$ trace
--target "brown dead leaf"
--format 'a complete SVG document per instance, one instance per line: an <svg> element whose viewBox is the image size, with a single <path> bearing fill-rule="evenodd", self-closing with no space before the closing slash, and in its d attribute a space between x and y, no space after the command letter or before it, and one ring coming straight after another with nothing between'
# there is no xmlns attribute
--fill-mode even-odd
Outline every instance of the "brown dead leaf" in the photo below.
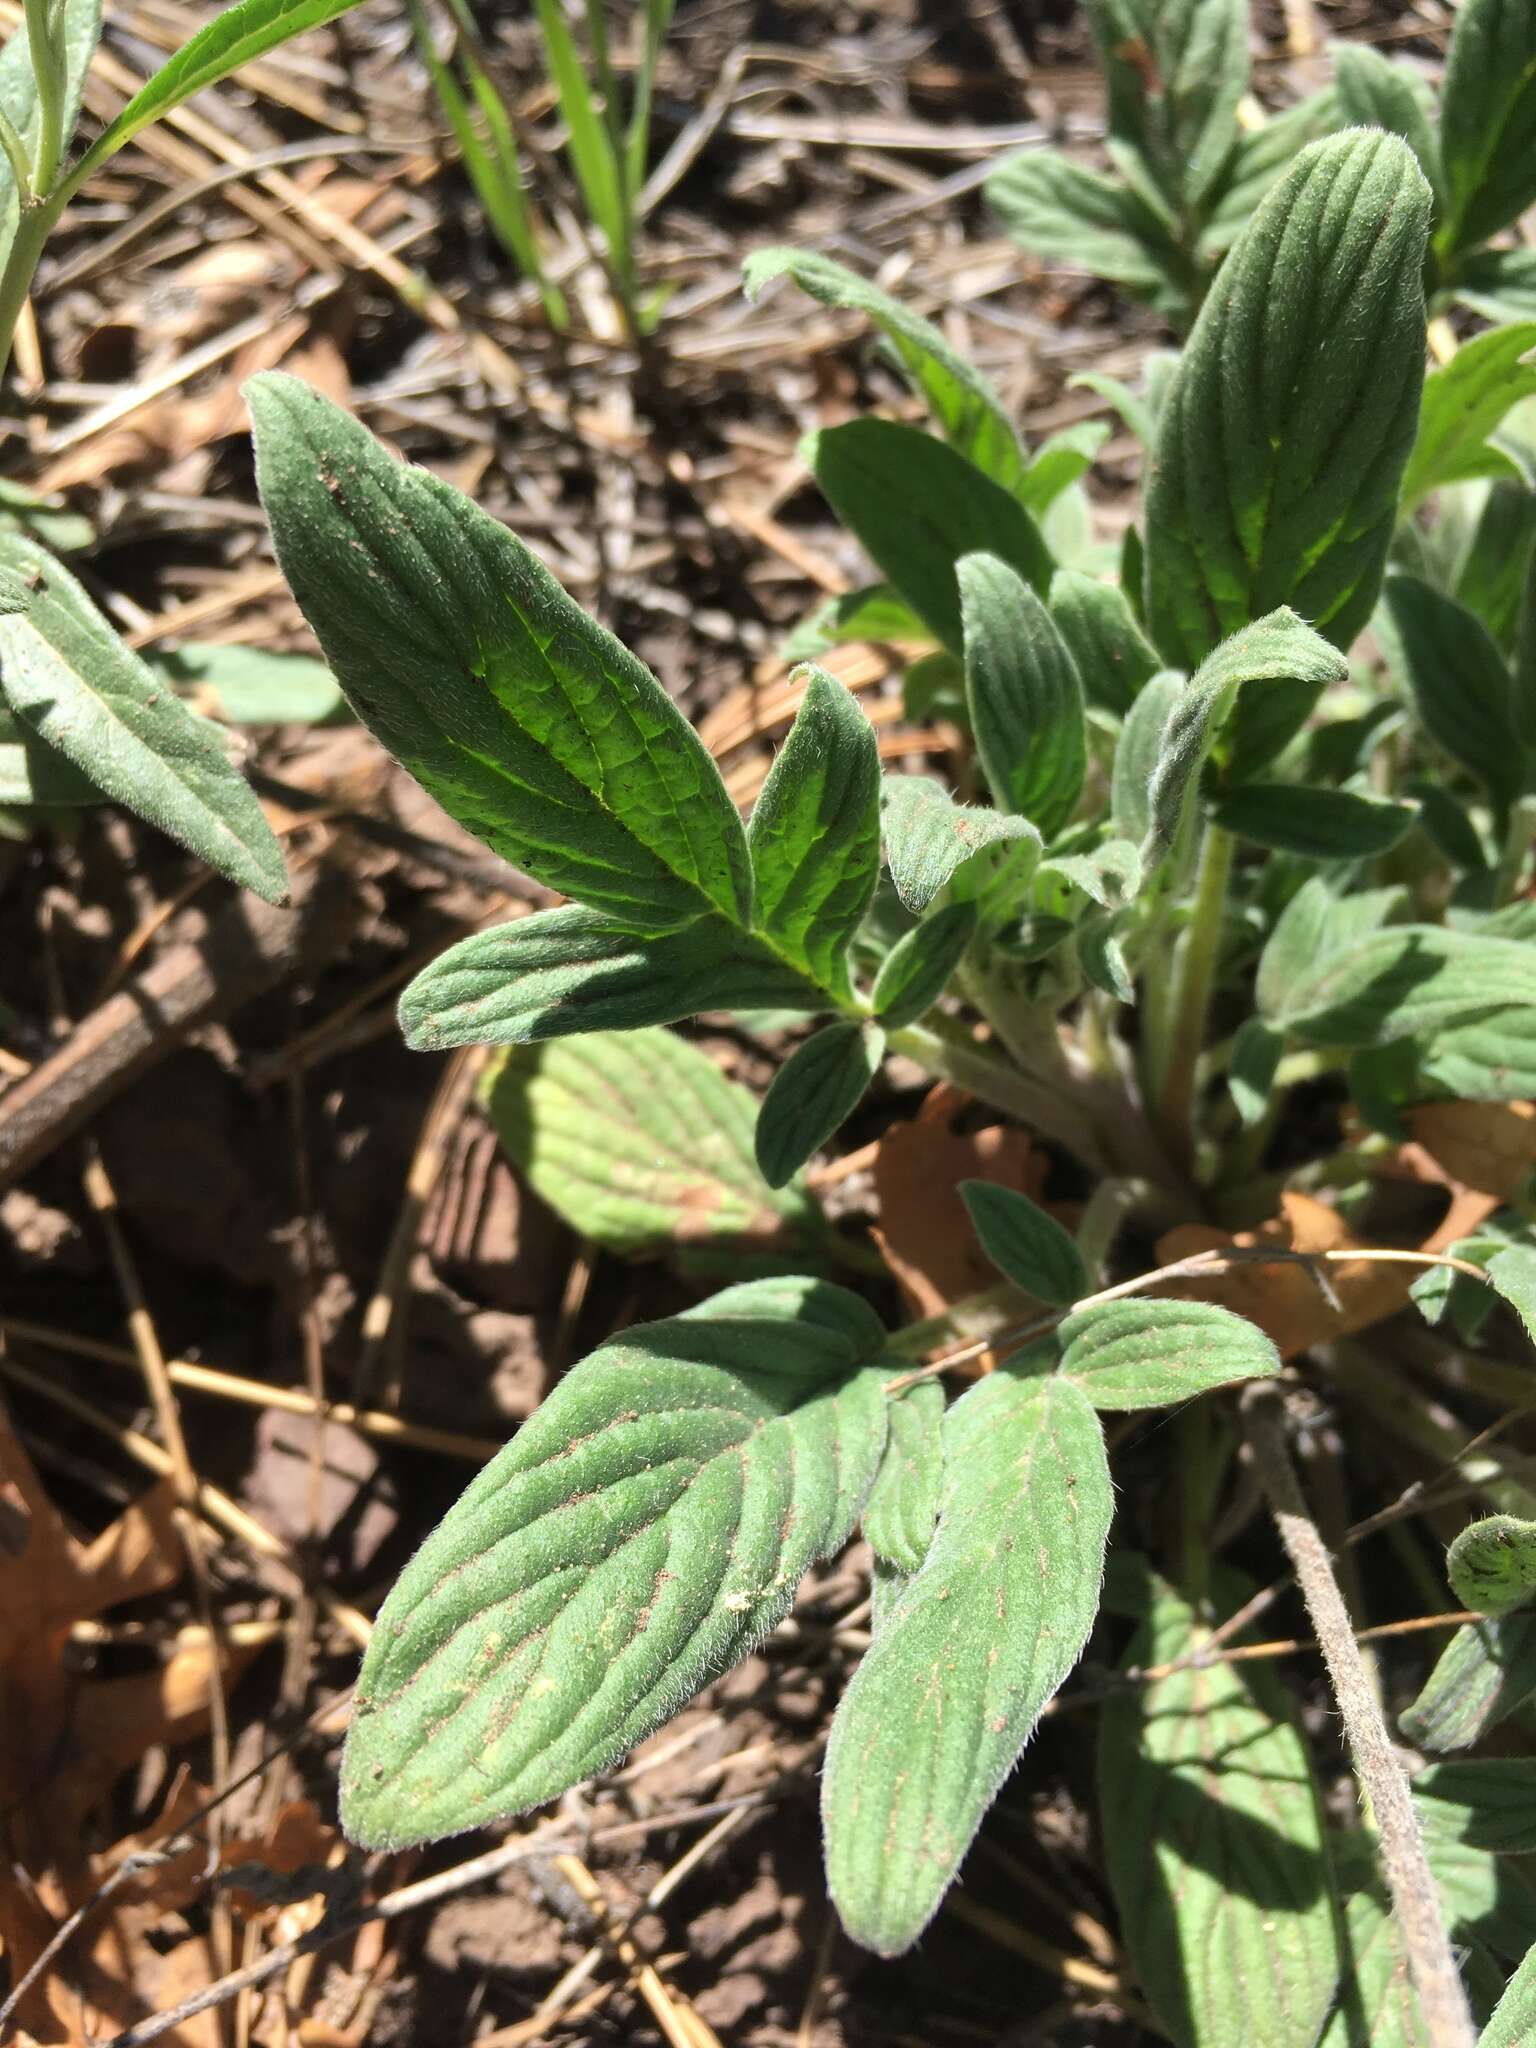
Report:
<svg viewBox="0 0 1536 2048"><path fill-rule="evenodd" d="M1525 1102L1448 1102L1422 1105L1407 1112L1406 1120L1415 1140L1451 1183L1508 1201L1521 1198L1536 1171L1536 1104Z"/></svg>
<svg viewBox="0 0 1536 2048"><path fill-rule="evenodd" d="M914 1120L893 1126L881 1140L872 1171L881 1216L876 1237L916 1316L936 1316L965 1296L996 1285L1000 1276L981 1250L958 1189L960 1182L977 1177L1040 1198L1048 1163L1021 1128L1000 1125L969 1133L955 1128L961 1112L974 1106L970 1097L945 1083L930 1090Z"/></svg>
<svg viewBox="0 0 1536 2048"><path fill-rule="evenodd" d="M1209 1300L1243 1315L1266 1331L1284 1359L1294 1358L1319 1343L1356 1333L1396 1313L1407 1304L1412 1283L1422 1269L1407 1264L1342 1260L1328 1263L1327 1279L1339 1306L1331 1304L1311 1272L1292 1263L1242 1265L1208 1280L1173 1281L1156 1291L1169 1298ZM1281 1215L1255 1231L1233 1234L1200 1225L1181 1226L1158 1240L1157 1253L1161 1263L1170 1264L1204 1251L1230 1247L1264 1246L1307 1253L1363 1248L1332 1207L1304 1194L1289 1192L1281 1197ZM1458 1188L1443 1222L1419 1249L1437 1253L1473 1229L1497 1206L1495 1199L1471 1189Z"/></svg>

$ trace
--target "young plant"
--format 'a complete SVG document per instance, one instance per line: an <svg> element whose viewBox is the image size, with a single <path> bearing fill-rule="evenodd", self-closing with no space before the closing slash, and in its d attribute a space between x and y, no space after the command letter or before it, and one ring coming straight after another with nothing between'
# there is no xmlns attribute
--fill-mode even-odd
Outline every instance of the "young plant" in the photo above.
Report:
<svg viewBox="0 0 1536 2048"><path fill-rule="evenodd" d="M0 496L0 564L7 604L0 622L0 806L26 811L111 798L165 832L227 877L273 902L285 900L288 882L282 853L253 794L228 759L221 731L191 710L159 674L125 644L54 550L89 540L89 528L11 485ZM24 23L0 52L0 373L8 361L16 325L48 240L66 207L94 174L139 133L194 95L289 39L339 16L354 0L242 0L213 19L160 68L75 162L66 159L100 26L99 0L27 0Z"/></svg>
<svg viewBox="0 0 1536 2048"><path fill-rule="evenodd" d="M1107 85L1108 152L1116 174L1105 176L1051 151L1033 150L1008 159L988 178L988 198L1008 229L1028 250L1101 276L1156 307L1175 329L1186 330L1224 253L1273 182L1306 142L1352 125L1382 128L1407 140L1434 192L1434 222L1425 275L1432 311L1458 300L1494 320L1536 317L1536 259L1528 248L1491 246L1536 199L1536 16L1524 0L1465 0L1456 15L1439 103L1419 71L1366 45L1336 44L1334 83L1274 118L1248 121L1250 11L1246 0L1090 0L1088 11Z"/></svg>
<svg viewBox="0 0 1536 2048"><path fill-rule="evenodd" d="M646 0L640 15L640 45L626 111L609 48L606 0L585 0L585 51L560 0L534 0L548 69L565 128L564 147L592 229L596 231L613 294L631 335L649 334L661 312L661 297L641 295L637 243L648 155L655 71L676 0ZM544 230L530 201L512 112L495 85L466 0L448 0L457 32L452 62L441 57L420 0L412 0L415 37L491 229L517 267L536 284L550 325L563 332L570 322L564 297L547 275L543 258Z"/></svg>
<svg viewBox="0 0 1536 2048"><path fill-rule="evenodd" d="M1493 602L1484 528L1457 554L1460 598L1403 493L1525 489L1500 467L1492 400L1467 444L1425 368L1424 272L1434 195L1401 139L1352 130L1304 148L1237 238L1158 400L1145 529L1118 584L1084 572L1080 439L1025 447L987 384L928 324L825 259L777 251L752 265L872 317L940 433L865 418L814 437L813 472L887 579L814 627L831 636L870 616L917 653L906 685L970 732L979 789L882 772L872 726L838 680L808 667L799 710L746 826L698 739L646 668L576 607L519 541L438 478L400 465L325 399L280 376L250 386L260 485L283 568L356 712L460 823L571 903L465 939L415 979L400 1007L413 1046L507 1046L489 1101L510 1148L555 1207L621 1253L707 1236L714 1259L772 1237L779 1268L610 1340L576 1366L431 1535L385 1602L362 1672L342 1775L343 1822L357 1841L390 1849L513 1817L609 1766L786 1615L801 1575L861 1528L874 1553L872 1642L834 1716L822 1791L829 1886L849 1933L887 1956L912 1944L938 1908L990 1803L1105 1613L1132 1621L1126 1688L1101 1718L1105 1842L1128 1950L1162 2027L1193 2048L1366 2039L1408 1970L1435 2039L1460 2042L1501 1991L1508 1932L1453 1962L1486 1863L1463 1844L1431 1872L1315 1531L1309 1540L1283 1438L1254 1408L1253 1450L1330 1656L1380 1839L1325 1826L1316 1753L1272 1674L1207 1658L1212 1632L1253 1590L1210 1560L1210 1521L1235 1462L1219 1391L1274 1378L1282 1357L1263 1315L1162 1290L1267 1252L1262 1245L1105 1273L1119 1224L1269 1216L1283 1181L1268 1143L1303 1081L1382 1129L1437 1098L1498 1104L1536 1092L1536 955L1525 941L1532 609L1494 629L1466 732L1442 712L1440 603ZM1014 1189L965 1191L977 1237L1008 1286L933 1326L890 1331L860 1293L781 1264L827 1250L795 1173L857 1105L888 1050L951 1079L1071 1155L1092 1190L1078 1233ZM1195 1401L1161 1484L1182 1496L1181 1529L1151 1557L1120 1537L1102 1418ZM748 1156L742 1100L661 1027L705 1010L772 1010L813 1024L765 1094ZM1380 600L1394 547L1417 562L1385 582L1409 694L1391 699L1348 656ZM949 1405L920 1359L979 1318L999 1366ZM1452 1262L1517 1298L1506 1255L1536 1258L1525 1211ZM1356 1188L1372 1155L1369 1133L1338 1163L1308 1159L1291 1185ZM1303 1287L1304 1330L1289 1355L1335 1334L1333 1301Z"/></svg>

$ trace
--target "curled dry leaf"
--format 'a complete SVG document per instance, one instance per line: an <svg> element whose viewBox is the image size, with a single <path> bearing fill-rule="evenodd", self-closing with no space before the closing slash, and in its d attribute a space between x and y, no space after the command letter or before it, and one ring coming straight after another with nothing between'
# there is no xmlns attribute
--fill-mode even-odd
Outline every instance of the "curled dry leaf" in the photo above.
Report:
<svg viewBox="0 0 1536 2048"><path fill-rule="evenodd" d="M1529 1102L1466 1102L1427 1103L1407 1112L1406 1121L1416 1142L1452 1183L1508 1202L1522 1198L1536 1170L1536 1104Z"/></svg>
<svg viewBox="0 0 1536 2048"><path fill-rule="evenodd" d="M873 1171L879 1206L878 1241L916 1316L937 1316L958 1299L997 1285L997 1272L981 1248L959 1187L968 1179L992 1182L1040 1200L1048 1162L1021 1128L1003 1125L967 1132L959 1121L972 1099L945 1083L929 1091L915 1120L892 1126L880 1143Z"/></svg>
<svg viewBox="0 0 1536 2048"><path fill-rule="evenodd" d="M1362 1331L1405 1307L1416 1271L1411 1265L1340 1260L1326 1267L1331 1302L1313 1273L1295 1263L1245 1264L1208 1279L1171 1281L1163 1291L1173 1297L1212 1301L1245 1316L1266 1332L1286 1360L1318 1343ZM1165 1235L1156 1245L1160 1263L1171 1263L1214 1249L1257 1246L1312 1254L1362 1248L1334 1209L1304 1193L1288 1192L1281 1197L1281 1214L1257 1230L1233 1234L1202 1225L1184 1225ZM1498 1204L1492 1196L1458 1187L1445 1218L1420 1249L1440 1252L1485 1219Z"/></svg>

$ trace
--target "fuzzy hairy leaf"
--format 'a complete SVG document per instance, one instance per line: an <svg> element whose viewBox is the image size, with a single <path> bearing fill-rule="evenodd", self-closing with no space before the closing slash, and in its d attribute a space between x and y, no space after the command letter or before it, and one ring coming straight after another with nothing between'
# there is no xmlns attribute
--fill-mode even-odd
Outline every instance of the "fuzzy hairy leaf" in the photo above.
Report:
<svg viewBox="0 0 1536 2048"><path fill-rule="evenodd" d="M1480 1519L1460 1532L1447 1551L1447 1576L1461 1606L1491 1616L1499 1616L1528 1601L1536 1590L1536 1522L1501 1513Z"/></svg>
<svg viewBox="0 0 1536 2048"><path fill-rule="evenodd" d="M863 1532L877 1558L908 1578L921 1567L932 1541L939 1513L943 1465L942 1428L946 1405L944 1390L938 1380L926 1380L912 1386L890 1403L888 1436L884 1457L863 1514Z"/></svg>
<svg viewBox="0 0 1536 2048"><path fill-rule="evenodd" d="M911 912L922 913L972 857L989 847L1015 845L1026 858L1040 854L1040 836L1034 825L1024 818L955 803L939 783L928 776L886 776L881 787L882 832L887 861L899 899Z"/></svg>
<svg viewBox="0 0 1536 2048"><path fill-rule="evenodd" d="M1489 1261L1487 1269L1489 1278L1498 1294L1514 1308L1528 1336L1536 1343L1536 1249L1528 1245L1515 1245L1494 1255Z"/></svg>
<svg viewBox="0 0 1536 2048"><path fill-rule="evenodd" d="M1536 1946L1532 1946L1507 1985L1501 1999L1478 2038L1478 2048L1525 2048L1536 2035Z"/></svg>
<svg viewBox="0 0 1536 2048"><path fill-rule="evenodd" d="M782 1188L833 1134L857 1106L877 1072L884 1052L884 1030L872 1023L841 1018L825 1025L795 1050L774 1077L759 1113L754 1146L759 1167L770 1188Z"/></svg>
<svg viewBox="0 0 1536 2048"><path fill-rule="evenodd" d="M356 0L240 0L210 20L155 73L110 123L68 175L68 189L73 192L138 133L199 92L297 36L324 25L346 12Z"/></svg>
<svg viewBox="0 0 1536 2048"><path fill-rule="evenodd" d="M1439 1753L1467 1748L1536 1694L1536 1608L1527 1607L1487 1620L1462 1625L1450 1639L1418 1696L1399 1718L1405 1736L1420 1748Z"/></svg>
<svg viewBox="0 0 1536 2048"><path fill-rule="evenodd" d="M1145 637L1121 589L1074 570L1062 569L1051 580L1049 604L1051 618L1068 648L1088 700L1120 715L1127 713L1139 692L1161 666L1155 650Z"/></svg>
<svg viewBox="0 0 1536 2048"><path fill-rule="evenodd" d="M746 296L754 300L771 279L786 275L820 303L865 314L885 337L911 384L927 402L946 440L985 474L1010 491L1019 487L1025 472L1025 457L1010 419L987 379L952 346L937 327L835 260L813 251L774 247L753 252L742 267Z"/></svg>
<svg viewBox="0 0 1536 2048"><path fill-rule="evenodd" d="M683 1315L624 1332L579 1364L460 1498L404 1571L385 1603L363 1664L342 1770L342 1817L350 1837L368 1846L398 1848L523 1813L613 1762L756 1642L787 1613L801 1574L848 1539L876 1473L886 1434L879 1322L858 1298L822 1282L786 1279L735 1286Z"/></svg>
<svg viewBox="0 0 1536 2048"><path fill-rule="evenodd" d="M1271 1022L1281 1017L1294 984L1327 957L1352 946L1402 917L1407 897L1398 890L1366 890L1339 897L1321 877L1313 877L1293 894L1278 918L1260 960L1255 992L1259 1013Z"/></svg>
<svg viewBox="0 0 1536 2048"><path fill-rule="evenodd" d="M1252 216L1264 196L1306 146L1332 133L1345 124L1336 89L1331 85L1307 99L1240 131L1219 187L1213 195L1200 237L1200 251L1209 257L1228 250Z"/></svg>
<svg viewBox="0 0 1536 2048"><path fill-rule="evenodd" d="M101 0L65 0L58 18L57 34L64 61L65 90L61 112L61 134L66 150L76 124L87 73L100 36ZM18 22L0 54L0 103L22 143L29 165L34 163L42 118L26 22ZM8 157L0 150L0 248L8 248L20 215L14 172ZM29 529L37 539L58 546L82 544L78 537L67 543L49 539L49 534L35 526ZM68 519L72 515L54 513L54 519Z"/></svg>
<svg viewBox="0 0 1536 2048"><path fill-rule="evenodd" d="M664 1028L584 1035L522 1050L502 1062L487 1093L488 1111L505 1148L537 1195L580 1234L619 1256L677 1250L690 1265L711 1248L729 1245L781 1250L808 1236L816 1205L800 1186L771 1191L756 1166L753 1140L758 1105L748 1091L728 1079L705 1052Z"/></svg>
<svg viewBox="0 0 1536 2048"><path fill-rule="evenodd" d="M1164 670L1154 675L1141 690L1127 714L1115 750L1111 781L1111 818L1116 835L1141 848L1152 825L1152 783L1162 752L1164 735L1175 709L1184 696L1188 681L1180 672Z"/></svg>
<svg viewBox="0 0 1536 2048"><path fill-rule="evenodd" d="M80 769L50 746L7 710L0 698L0 806L25 808L96 804L103 800L103 793Z"/></svg>
<svg viewBox="0 0 1536 2048"><path fill-rule="evenodd" d="M1200 205L1220 179L1237 139L1237 110L1249 83L1249 16L1245 0L1092 0L1088 10L1107 79L1112 152L1135 182L1146 181L1174 216Z"/></svg>
<svg viewBox="0 0 1536 2048"><path fill-rule="evenodd" d="M944 1475L938 1528L924 1559L863 1659L834 1717L822 1785L829 1888L843 1924L859 1943L888 1956L911 1946L935 1913L989 1805L1023 1749L1043 1708L1081 1655L1097 1610L1113 1498L1101 1430L1091 1407L1075 1386L1049 1375L1022 1376L1005 1365L963 1396L943 1419Z"/></svg>
<svg viewBox="0 0 1536 2048"><path fill-rule="evenodd" d="M957 566L963 626L966 691L978 753L997 803L1028 818L1048 841L1070 817L1082 788L1088 760L1083 690L1069 649L1040 598L1019 575L992 555L967 555Z"/></svg>
<svg viewBox="0 0 1536 2048"><path fill-rule="evenodd" d="M1524 247L1509 249L1483 249L1456 262L1453 290L1457 299L1492 322L1536 320L1536 249Z"/></svg>
<svg viewBox="0 0 1536 2048"><path fill-rule="evenodd" d="M1515 728L1509 673L1497 648L1481 621L1450 597L1414 576L1395 574L1386 580L1380 616L1381 636L1394 666L1407 682L1425 726L1446 752L1477 776L1500 803L1511 801L1523 782L1522 746Z"/></svg>
<svg viewBox="0 0 1536 2048"><path fill-rule="evenodd" d="M915 612L887 584L874 584L828 599L807 617L784 644L780 652L786 662L813 661L832 648L858 641L929 644L932 634Z"/></svg>
<svg viewBox="0 0 1536 2048"><path fill-rule="evenodd" d="M753 813L748 835L755 890L754 927L794 966L836 996L848 994L848 947L872 900L879 867L879 797L881 770L873 727L847 688L821 669L811 669L793 726L773 763Z"/></svg>
<svg viewBox="0 0 1536 2048"><path fill-rule="evenodd" d="M664 932L711 911L731 925L746 925L751 910L751 873L744 830L709 753L647 668L583 612L514 536L441 479L397 462L348 414L292 378L267 373L246 386L256 431L257 475L280 563L336 677L361 718L451 815L500 854L547 885L639 931Z"/></svg>
<svg viewBox="0 0 1536 2048"><path fill-rule="evenodd" d="M1380 132L1352 131L1308 146L1266 198L1230 252L1202 308L1161 416L1147 502L1146 599L1152 637L1168 660L1193 668L1225 637L1280 606L1291 606L1342 649L1352 642L1372 611L1395 520L1399 480L1415 434L1424 354L1424 312L1420 283L1432 195L1406 144Z"/></svg>
<svg viewBox="0 0 1536 2048"><path fill-rule="evenodd" d="M1536 1006L1536 951L1521 942L1428 925L1400 925L1331 951L1290 985L1275 1020L1307 1043L1353 1049L1387 1044L1397 1039L1428 1038L1439 1031Z"/></svg>
<svg viewBox="0 0 1536 2048"><path fill-rule="evenodd" d="M1165 229L1152 209L1126 186L1050 150L1032 150L1006 160L986 178L986 198L1009 234L1028 251L1078 271L1083 271L1152 294L1168 286L1172 252Z"/></svg>
<svg viewBox="0 0 1536 2048"><path fill-rule="evenodd" d="M1213 1304L1132 1298L1082 1309L1059 1325L1060 1372L1081 1386L1097 1409L1128 1410L1178 1403L1206 1391L1279 1372L1281 1359L1269 1336L1245 1318Z"/></svg>
<svg viewBox="0 0 1536 2048"><path fill-rule="evenodd" d="M1527 1758L1497 1758L1435 1764L1415 1775L1411 1788L1428 1832L1451 1837L1468 1847L1496 1854L1528 1854L1536 1851L1536 1772Z"/></svg>
<svg viewBox="0 0 1536 2048"><path fill-rule="evenodd" d="M1040 1301L1059 1307L1075 1302L1089 1291L1090 1280L1075 1242L1059 1222L1022 1193L994 1182L975 1179L961 1182L959 1189L984 1253L1005 1277Z"/></svg>
<svg viewBox="0 0 1536 2048"><path fill-rule="evenodd" d="M1260 1122L1268 1107L1277 1069L1284 1050L1283 1035L1272 1030L1261 1017L1253 1016L1245 1020L1235 1037L1227 1079L1229 1089L1244 1128L1252 1128Z"/></svg>
<svg viewBox="0 0 1536 2048"><path fill-rule="evenodd" d="M1336 88L1341 113L1346 126L1382 129L1400 136L1411 148L1431 186L1438 191L1441 181L1439 150L1434 131L1435 107L1433 91L1420 73L1407 64L1388 59L1367 43L1340 43L1334 46Z"/></svg>
<svg viewBox="0 0 1536 2048"><path fill-rule="evenodd" d="M1060 429L1042 442L1034 454L1018 487L1019 498L1037 519L1045 519L1059 496L1087 473L1110 431L1104 422L1083 421Z"/></svg>
<svg viewBox="0 0 1536 2048"><path fill-rule="evenodd" d="M1432 491L1460 481L1485 476L1508 477L1519 474L1510 457L1488 441L1513 406L1536 391L1536 322L1527 321L1478 334L1462 344L1448 363L1425 377L1418 433L1402 483L1402 507L1407 510Z"/></svg>
<svg viewBox="0 0 1536 2048"><path fill-rule="evenodd" d="M1309 1759L1283 1686L1265 1665L1216 1662L1113 1694L1101 1711L1098 1769L1110 1881L1121 1912L1122 1935L1157 2018L1178 2048L1292 2048L1315 2039L1333 2001L1340 1964L1331 1877ZM1174 1663L1196 1651L1210 1631L1172 1590L1160 1584L1149 1590L1144 1624L1126 1652L1131 1669Z"/></svg>
<svg viewBox="0 0 1536 2048"><path fill-rule="evenodd" d="M584 1032L624 1030L679 1021L707 1009L822 1009L824 996L758 941L712 918L658 938L642 937L592 911L572 906L536 914L472 936L450 947L407 985L398 1012L406 1042L419 1051L480 1044L524 1044Z"/></svg>
<svg viewBox="0 0 1536 2048"><path fill-rule="evenodd" d="M1054 566L1040 531L1018 500L948 445L916 429L870 416L819 432L806 443L806 457L829 503L891 584L953 653L963 646L956 564L966 554L989 551L1017 570L1038 591L1047 591Z"/></svg>
<svg viewBox="0 0 1536 2048"><path fill-rule="evenodd" d="M1087 895L1103 909L1119 909L1131 901L1140 889L1142 877L1141 860L1136 846L1130 840L1115 838L1104 841L1087 853L1051 856L1041 863L1040 874L1056 876Z"/></svg>
<svg viewBox="0 0 1536 2048"><path fill-rule="evenodd" d="M1213 804L1211 815L1217 825L1254 844L1319 861L1351 860L1377 856L1398 843L1415 823L1416 811L1412 806L1351 791L1291 784L1254 782L1241 785Z"/></svg>
<svg viewBox="0 0 1536 2048"><path fill-rule="evenodd" d="M224 644L182 643L171 652L151 657L150 666L180 687L211 698L221 719L240 725L327 723L345 708L341 690L325 664L308 656Z"/></svg>
<svg viewBox="0 0 1536 2048"><path fill-rule="evenodd" d="M118 637L79 583L52 555L20 534L0 532L0 571L29 580L26 609L0 614L0 695L21 720L104 793L183 845L224 876L275 904L287 899L287 877L283 854L253 793L227 757L219 728L196 716Z"/></svg>
<svg viewBox="0 0 1536 2048"><path fill-rule="evenodd" d="M1244 684L1292 679L1321 686L1347 677L1348 667L1341 654L1292 611L1282 608L1229 636L1205 659L1176 698L1160 737L1159 748L1148 786L1149 821L1143 861L1161 857L1174 843L1199 775Z"/></svg>
<svg viewBox="0 0 1536 2048"><path fill-rule="evenodd" d="M1437 240L1449 252L1480 242L1514 219L1536 198L1536 14L1525 0L1463 0L1448 53L1441 99L1440 133L1447 195L1444 218Z"/></svg>
<svg viewBox="0 0 1536 2048"><path fill-rule="evenodd" d="M975 932L977 920L974 904L959 901L934 911L900 939L882 963L870 997L876 1017L887 1030L898 1029L922 1016L943 995Z"/></svg>

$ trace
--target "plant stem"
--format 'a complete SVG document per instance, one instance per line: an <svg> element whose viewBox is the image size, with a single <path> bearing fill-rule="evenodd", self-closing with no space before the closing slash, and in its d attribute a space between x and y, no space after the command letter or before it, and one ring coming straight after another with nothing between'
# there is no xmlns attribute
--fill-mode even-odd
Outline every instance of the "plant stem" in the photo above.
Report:
<svg viewBox="0 0 1536 2048"><path fill-rule="evenodd" d="M1418 1996L1428 2039L1438 2048L1474 2048L1475 2031L1426 1856L1405 1773L1380 1712L1326 1548L1302 1494L1289 1453L1282 1401L1267 1388L1243 1405L1250 1443L1283 1543L1295 1571L1338 1703L1357 1777L1370 1804L1411 1979Z"/></svg>
<svg viewBox="0 0 1536 2048"><path fill-rule="evenodd" d="M1101 1173L1109 1171L1091 1122L1078 1108L1071 1094L1058 1084L1048 1085L1030 1077L971 1041L914 1024L889 1035L889 1050L909 1057L934 1074L951 1081L987 1103L1018 1118L1041 1136L1064 1145L1092 1170Z"/></svg>
<svg viewBox="0 0 1536 2048"><path fill-rule="evenodd" d="M0 146L10 164L20 204L24 208L31 204L33 199L32 171L22 137L2 107L0 107Z"/></svg>
<svg viewBox="0 0 1536 2048"><path fill-rule="evenodd" d="M50 193L58 170L64 143L64 102L67 89L58 23L59 0L25 0L25 17L39 113L39 128L31 181L32 190L41 196Z"/></svg>
<svg viewBox="0 0 1536 2048"><path fill-rule="evenodd" d="M23 204L16 229L0 275L0 378L8 365L16 327L34 279L36 270L58 211L53 202L35 202L31 205Z"/></svg>
<svg viewBox="0 0 1536 2048"><path fill-rule="evenodd" d="M1160 1132L1179 1163L1189 1166L1194 1156L1193 1118L1197 1071L1205 1036L1208 1010L1220 945L1233 851L1232 835L1214 825L1207 825L1201 849L1196 892L1190 923L1181 941L1170 998L1171 1021L1153 1107Z"/></svg>

